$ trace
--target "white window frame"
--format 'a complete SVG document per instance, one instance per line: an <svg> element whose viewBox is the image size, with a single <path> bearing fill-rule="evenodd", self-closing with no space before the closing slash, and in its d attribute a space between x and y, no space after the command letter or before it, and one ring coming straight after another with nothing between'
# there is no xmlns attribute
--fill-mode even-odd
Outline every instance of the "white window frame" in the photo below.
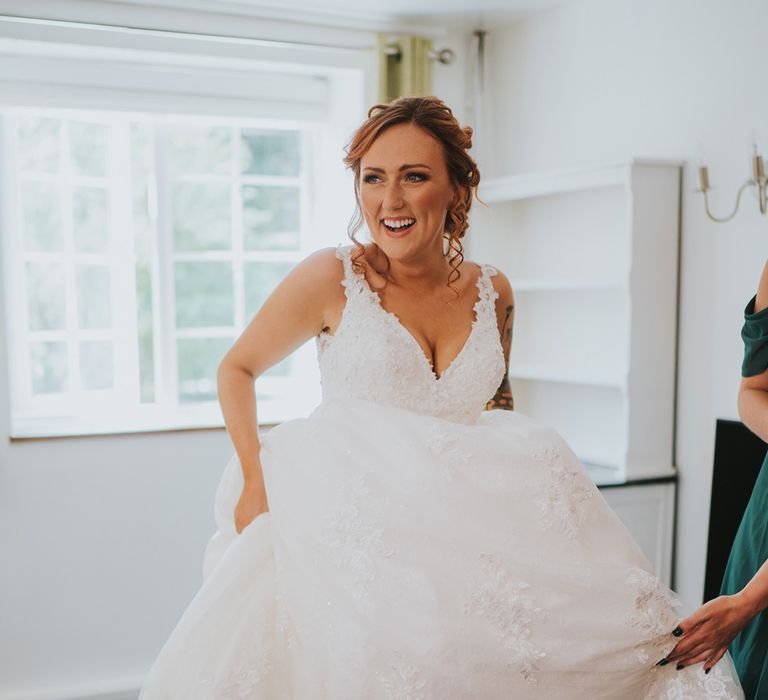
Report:
<svg viewBox="0 0 768 700"><path fill-rule="evenodd" d="M0 110L15 105L79 109L103 107L107 111L131 112L130 105L141 102L140 113L157 112L171 119L180 116L167 86L142 83L142 63L164 64L177 82L179 74L201 75L203 63L213 74L208 82L209 94L183 94L184 113L198 115L221 113L222 107L236 124L252 119L261 126L292 110L294 123L311 129L309 161L316 190L309 201L302 203L302 250L298 253L270 253L258 257L274 259L300 259L317 248L342 242L346 237L346 225L354 205L351 176L343 171L341 148L363 116L372 70L367 52L329 52L326 64L307 65L299 58L286 56L286 46L274 47L274 62L266 61L263 42L257 47L259 59L243 58L243 45L223 42L215 56L189 53L200 45L188 38L153 37L151 51L145 47L147 36L135 39L140 49L104 47L103 34L95 29L44 26L5 24L0 18ZM124 316L113 319L114 346L128 349L120 364L134 368L135 388L122 385L121 392L135 392L137 410L117 417L110 411L109 398L99 407L89 391L90 415L71 415L61 403L36 401L36 410L23 410L31 398L18 393L21 372L29 376L28 358L18 351L26 341L15 342L24 313L14 313L14 308L26 309L26 300L10 297L11 290L24 289L17 276L20 251L14 247L17 236L2 235L5 285L6 341L11 392L11 439L216 427L224 427L218 403L180 404L168 399L169 382L163 380L161 370L175 377L167 345L176 341L166 332L175 326L173 319L158 330L161 315L173 312L172 279L165 275L155 277L162 285L153 289L154 343L164 359L155 365L156 405L139 405L138 362L134 268L124 264L113 279L113 294L126 294L131 303L122 307ZM271 378L261 376L256 383L258 424L269 425L304 414L319 400L319 380L312 341L298 349L302 371L285 400L261 401L258 390L267 388ZM295 83L281 75L259 84L262 99L248 100L221 93L228 84L235 93L244 71L282 70L295 76ZM310 86L302 95L288 95L308 75L326 83L326 102L320 106L302 103L300 97L317 100L319 93ZM2 230L14 231L14 206L0 201ZM158 253L157 269L170 269L170 236L160 236L167 246ZM105 83L105 71L114 82L116 66L132 88L123 92ZM134 261L133 234L117 237L126 249L114 252ZM8 157L0 152L2 184L16 182L7 169ZM245 321L243 308L236 308L235 333ZM328 157L336 157L338 178L327 170ZM110 71L98 70L98 59L112 62ZM129 213L112 206L111 217L128 217ZM18 195L3 186L2 191L18 203ZM72 46L73 31L83 43ZM120 374L118 359L114 359L116 381ZM228 83L223 77L230 69L234 79ZM346 210L338 207L346 199Z"/></svg>

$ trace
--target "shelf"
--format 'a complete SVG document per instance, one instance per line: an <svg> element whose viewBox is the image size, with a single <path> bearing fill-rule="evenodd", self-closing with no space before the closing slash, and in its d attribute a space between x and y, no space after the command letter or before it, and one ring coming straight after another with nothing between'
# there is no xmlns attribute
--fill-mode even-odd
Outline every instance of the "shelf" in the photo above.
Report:
<svg viewBox="0 0 768 700"><path fill-rule="evenodd" d="M542 291L607 291L624 292L628 291L628 285L620 280L570 280L559 278L547 278L519 277L510 280L513 292Z"/></svg>
<svg viewBox="0 0 768 700"><path fill-rule="evenodd" d="M601 164L491 178L481 182L478 192L480 198L488 203L510 201L603 187L618 186L628 186L632 166L639 165L651 166L660 165L668 165L683 166L685 161L657 159L633 159L617 163Z"/></svg>
<svg viewBox="0 0 768 700"><path fill-rule="evenodd" d="M482 181L479 194L489 206L474 213L472 226L483 233L473 239L471 251L474 259L492 261L508 276L514 293L519 294L515 307L515 326L509 374L517 410L558 431L596 481L612 486L643 478L668 476L674 429L674 413L680 177L683 161L635 158L622 162L504 176Z"/></svg>
<svg viewBox="0 0 768 700"><path fill-rule="evenodd" d="M609 467L599 464L594 464L581 460L584 469L597 486L613 485L625 483L625 478L622 470L617 467Z"/></svg>
<svg viewBox="0 0 768 700"><path fill-rule="evenodd" d="M528 381L541 381L553 383L563 383L619 389L623 391L626 385L625 378L619 374L600 372L588 372L580 370L570 370L531 363L520 363L511 365L509 373L510 378Z"/></svg>
<svg viewBox="0 0 768 700"><path fill-rule="evenodd" d="M590 448L575 446L571 446L582 464L586 467L588 464L590 468L615 471L623 477L622 470L623 460L621 455L616 452L602 451L598 448Z"/></svg>

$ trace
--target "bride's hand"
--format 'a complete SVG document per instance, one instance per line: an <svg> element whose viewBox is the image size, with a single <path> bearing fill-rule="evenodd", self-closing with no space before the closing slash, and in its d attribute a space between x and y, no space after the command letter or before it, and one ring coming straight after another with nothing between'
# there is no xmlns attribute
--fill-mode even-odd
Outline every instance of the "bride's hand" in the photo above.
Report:
<svg viewBox="0 0 768 700"><path fill-rule="evenodd" d="M263 484L253 485L246 483L243 488L242 492L234 510L234 521L237 534L241 534L244 529L258 516L265 512L269 512L268 502L265 489Z"/></svg>
<svg viewBox="0 0 768 700"><path fill-rule="evenodd" d="M682 621L673 633L682 635L681 639L663 661L676 662L678 669L704 661L705 673L724 656L730 644L737 635L752 618L753 614L750 603L739 594L734 595L722 595L706 603L690 616Z"/></svg>

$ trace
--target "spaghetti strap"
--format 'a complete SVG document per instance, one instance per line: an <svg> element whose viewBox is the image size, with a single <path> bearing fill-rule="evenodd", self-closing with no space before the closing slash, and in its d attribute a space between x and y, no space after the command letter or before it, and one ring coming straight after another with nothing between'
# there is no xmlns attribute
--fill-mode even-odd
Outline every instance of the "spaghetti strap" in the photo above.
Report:
<svg viewBox="0 0 768 700"><path fill-rule="evenodd" d="M481 270L477 285L479 292L479 298L475 309L479 316L480 311L487 313L489 317L493 317L495 325L496 320L495 301L500 297L499 293L494 287L491 278L499 272L494 266L487 264L480 264Z"/></svg>
<svg viewBox="0 0 768 700"><path fill-rule="evenodd" d="M344 276L341 283L345 288L345 295L349 298L350 292L354 291L360 294L362 290L362 281L359 276L353 270L351 258L351 246L346 245L339 243L336 248L336 257L342 261L344 270Z"/></svg>

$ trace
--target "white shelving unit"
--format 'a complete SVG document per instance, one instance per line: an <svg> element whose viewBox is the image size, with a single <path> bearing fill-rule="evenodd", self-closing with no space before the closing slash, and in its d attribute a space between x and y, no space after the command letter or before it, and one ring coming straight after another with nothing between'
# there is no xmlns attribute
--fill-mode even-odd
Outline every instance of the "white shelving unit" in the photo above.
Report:
<svg viewBox="0 0 768 700"><path fill-rule="evenodd" d="M612 484L674 476L673 445L681 162L635 159L630 162L510 176L481 181L479 195L490 207L474 202L466 245L470 259L496 264L510 278L516 303L510 374L516 409L559 430L583 462L603 482Z"/></svg>
<svg viewBox="0 0 768 700"><path fill-rule="evenodd" d="M466 245L469 259L494 264L509 277L515 296L515 322L510 364L510 378L516 409L555 429L568 441L610 505L631 532L667 585L672 585L672 550L676 472L673 462L680 189L682 161L635 159L628 162L510 176L481 181L479 195L490 207L474 202Z"/></svg>

